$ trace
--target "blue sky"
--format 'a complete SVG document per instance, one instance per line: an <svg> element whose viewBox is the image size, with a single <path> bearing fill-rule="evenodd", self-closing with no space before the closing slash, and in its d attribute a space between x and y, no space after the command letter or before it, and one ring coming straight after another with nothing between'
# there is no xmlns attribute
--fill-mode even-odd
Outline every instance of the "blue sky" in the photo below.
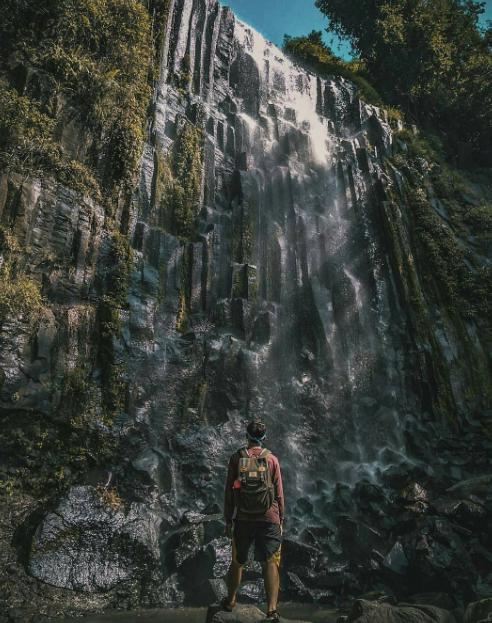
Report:
<svg viewBox="0 0 492 623"><path fill-rule="evenodd" d="M306 34L312 30L324 30L327 23L326 19L314 5L314 0L221 0L223 4L230 6L240 18L262 33L265 37L278 45L282 44L284 34L287 33L293 36ZM332 35L325 35L325 41L332 46L334 52L345 58L349 58L349 46L337 40L332 41ZM484 20L488 19L492 20L492 0L487 0Z"/></svg>

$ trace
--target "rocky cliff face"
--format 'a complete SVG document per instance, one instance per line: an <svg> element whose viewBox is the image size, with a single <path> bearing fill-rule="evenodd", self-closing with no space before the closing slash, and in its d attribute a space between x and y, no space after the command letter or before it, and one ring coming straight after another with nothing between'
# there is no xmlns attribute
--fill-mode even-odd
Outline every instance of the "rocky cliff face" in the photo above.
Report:
<svg viewBox="0 0 492 623"><path fill-rule="evenodd" d="M461 480L490 473L490 371L488 326L480 308L460 309L461 280L454 291L452 265L466 259L466 275L473 281L490 259L488 244L458 235L432 165L415 150L418 139L381 109L360 101L355 86L340 77L320 78L303 69L214 0L175 0L170 7L150 126L141 162L140 182L130 202L116 212L116 230L97 202L50 180L3 176L0 197L0 218L21 249L4 250L3 261L22 262L22 274L38 283L45 300L33 321L28 313L4 313L0 336L1 408L10 446L4 489L15 501L13 549L5 555L17 570L9 581L6 601L19 599L18 586L36 586L41 603L53 597L59 609L168 603L205 603L222 590L220 578L227 567L228 548L219 519L227 456L241 444L245 422L254 416L264 417L270 431L268 445L282 460L288 507L284 593L299 599L334 601L370 588L405 593L450 587L465 601L490 590L492 563L487 547L486 519L491 510L487 478L444 492ZM44 455L53 467L27 500L16 488L17 470L34 470ZM480 207L491 190L481 179L455 193L454 201ZM258 573L254 567L242 594L246 600L259 595ZM30 437L33 461L16 465L15 449L27 447L25 437ZM432 270L432 249L441 260L442 273ZM450 255L442 257L442 236Z"/></svg>

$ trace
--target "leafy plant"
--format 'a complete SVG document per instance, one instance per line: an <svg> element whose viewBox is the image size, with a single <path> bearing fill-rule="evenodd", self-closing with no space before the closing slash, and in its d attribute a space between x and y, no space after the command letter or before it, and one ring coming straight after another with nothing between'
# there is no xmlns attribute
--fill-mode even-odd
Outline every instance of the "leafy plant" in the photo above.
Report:
<svg viewBox="0 0 492 623"><path fill-rule="evenodd" d="M404 111L426 128L438 133L449 155L457 154L459 163L469 164L471 159L485 165L492 165L492 55L490 45L490 29L484 32L478 26L478 17L483 11L483 3L472 0L440 0L436 2L424 2L420 0L317 0L316 5L329 17L331 30L350 40L355 51L364 62L370 78L388 102L401 106Z"/></svg>

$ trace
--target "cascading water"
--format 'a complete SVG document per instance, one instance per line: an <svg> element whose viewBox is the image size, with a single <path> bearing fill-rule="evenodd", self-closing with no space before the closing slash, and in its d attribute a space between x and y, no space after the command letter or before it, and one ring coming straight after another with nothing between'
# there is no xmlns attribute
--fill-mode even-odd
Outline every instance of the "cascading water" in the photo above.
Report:
<svg viewBox="0 0 492 623"><path fill-rule="evenodd" d="M135 281L129 322L132 375L135 381L135 410L148 424L150 438L182 472L177 498L169 498L169 513L183 512L192 502L200 508L219 498L227 455L242 441L244 422L255 415L265 419L270 429L269 445L283 460L290 514L295 521L294 501L304 497L323 508L323 494L337 481L353 482L365 476L373 481L388 460L403 450L400 422L413 403L404 380L404 363L399 348L403 321L393 291L384 253L378 240L372 196L374 182L381 174L379 159L391 144L391 132L381 111L358 100L354 85L340 78L322 79L299 67L274 46L215 2L177 2L172 9L152 136L143 159L139 219L141 271ZM195 122L198 108L206 129L201 212L197 241L183 244L155 226L155 159L168 153L181 123L188 117ZM188 330L184 336L176 331L182 263L191 254L193 263ZM164 300L150 296L141 283L152 272L167 284ZM142 320L142 305L148 310L150 340L142 337L142 328L132 325L132 317ZM185 86L176 87L185 66L188 73ZM190 393L201 391L198 402Z"/></svg>

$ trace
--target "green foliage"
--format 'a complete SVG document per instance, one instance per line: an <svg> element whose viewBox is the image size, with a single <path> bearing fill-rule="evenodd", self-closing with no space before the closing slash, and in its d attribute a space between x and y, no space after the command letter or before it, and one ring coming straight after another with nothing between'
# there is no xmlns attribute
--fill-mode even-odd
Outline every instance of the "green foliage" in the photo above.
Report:
<svg viewBox="0 0 492 623"><path fill-rule="evenodd" d="M376 105L381 103L381 97L368 81L363 64L359 61L346 62L335 56L322 39L322 31L312 31L309 35L302 37L291 37L285 34L283 48L285 52L293 57L309 69L322 76L335 75L344 77L356 84L358 88L360 97L367 102Z"/></svg>
<svg viewBox="0 0 492 623"><path fill-rule="evenodd" d="M424 2L417 0L317 0L316 5L329 17L331 30L350 39L355 50L366 63L368 73L385 99L402 106L404 110L425 127L438 132L449 152L458 154L461 162L467 164L470 156L485 164L492 164L492 56L487 33L482 33L477 26L478 17L483 9L481 3L470 0L440 0L436 2Z"/></svg>
<svg viewBox="0 0 492 623"><path fill-rule="evenodd" d="M16 417L8 418L3 429L0 433L0 442L5 456L9 457L10 468L15 470L15 476L10 481L0 465L0 487L3 479L10 488L14 487L39 495L52 495L63 490L90 469L103 467L114 460L117 449L117 441L109 429L101 425L100 396L99 386L90 378L88 368L77 367L68 371L52 385L52 391L58 406L53 411L52 417L34 417L31 412L19 412Z"/></svg>
<svg viewBox="0 0 492 623"><path fill-rule="evenodd" d="M469 206L465 200L466 194L473 194L473 187L464 174L446 165L427 140L406 131L396 134L401 150L393 159L395 165L407 176L407 193L417 242L421 251L421 261L419 271L428 288L448 309L465 318L479 318L486 321L492 315L492 270L475 258L470 248L461 242L472 236L485 245L492 230L492 206L486 204L479 206ZM448 214L448 221L444 220L433 206L438 201Z"/></svg>
<svg viewBox="0 0 492 623"><path fill-rule="evenodd" d="M16 269L10 262L5 262L0 269L0 323L8 316L17 316L20 314L31 317L42 308L42 299L39 284L23 272Z"/></svg>
<svg viewBox="0 0 492 623"><path fill-rule="evenodd" d="M124 363L117 358L115 350L115 342L121 331L121 310L126 304L133 257L131 248L127 238L117 231L113 231L111 239L108 260L109 269L106 276L105 293L100 302L98 311L99 319L99 362L102 374L102 383L103 399L106 421L110 425L116 416L124 410L126 400L127 386Z"/></svg>
<svg viewBox="0 0 492 623"><path fill-rule="evenodd" d="M132 268L133 254L128 238L115 230L112 235L110 251L108 261L107 288L108 293L116 304L121 307L126 304L130 276Z"/></svg>
<svg viewBox="0 0 492 623"><path fill-rule="evenodd" d="M236 218L233 220L232 243L232 256L234 261L241 264L246 263L251 260L253 250L254 224L248 213L246 213L242 205Z"/></svg>
<svg viewBox="0 0 492 623"><path fill-rule="evenodd" d="M2 137L0 147L2 164L8 163L11 168L30 171L42 168L56 175L62 181L76 187L80 184L80 174L92 181L95 177L106 193L132 184L138 166L150 93L149 81L155 77L156 55L162 41L162 33L169 0L154 0L146 6L137 0L67 0L39 2L35 0L5 0L0 28L0 71L10 83L11 88L2 88L0 99L0 128L10 128ZM92 142L82 161L76 164L65 162L60 133L62 126L75 118Z"/></svg>
<svg viewBox="0 0 492 623"><path fill-rule="evenodd" d="M194 238L196 231L196 219L198 215L202 176L203 156L203 130L185 120L179 131L169 154L164 157L158 156L156 164L155 200L159 208L159 225L183 240L188 240Z"/></svg>
<svg viewBox="0 0 492 623"><path fill-rule="evenodd" d="M98 186L89 168L85 165L75 160L65 160L60 146L54 138L56 126L55 120L41 111L41 104L27 97L19 95L17 91L8 87L6 82L0 78L0 168L9 172L35 173L43 170L54 174L60 181L81 192L90 191L94 196L98 196Z"/></svg>
<svg viewBox="0 0 492 623"><path fill-rule="evenodd" d="M52 138L55 126L55 120L47 115L42 113L39 104L26 97L20 96L14 89L10 89L5 81L0 80L0 167L14 169L26 166L44 165L49 168L55 167L60 159L60 150Z"/></svg>
<svg viewBox="0 0 492 623"><path fill-rule="evenodd" d="M187 310L187 303L185 294L182 288L179 293L179 303L178 312L176 318L176 331L180 333L185 333L187 329L187 319L188 315Z"/></svg>
<svg viewBox="0 0 492 623"><path fill-rule="evenodd" d="M479 206L474 206L470 207L464 211L463 218L464 221L468 226L473 235L476 236L480 244L486 246L492 244L492 203L485 203Z"/></svg>
<svg viewBox="0 0 492 623"><path fill-rule="evenodd" d="M192 270L194 258L193 257L193 245L189 243L184 243L182 249L182 254L180 266L180 276L179 305L176 320L176 330L181 333L186 333L189 327L189 314L192 291Z"/></svg>
<svg viewBox="0 0 492 623"><path fill-rule="evenodd" d="M184 95L192 79L192 75L191 71L189 54L185 54L182 60L181 65L181 70L176 73L176 72L171 75L171 80L174 85L182 95Z"/></svg>
<svg viewBox="0 0 492 623"><path fill-rule="evenodd" d="M8 229L0 228L0 325L8 317L14 317L22 315L32 320L42 308L43 302L41 293L40 284L28 275L22 266L21 260L20 247L16 239Z"/></svg>

